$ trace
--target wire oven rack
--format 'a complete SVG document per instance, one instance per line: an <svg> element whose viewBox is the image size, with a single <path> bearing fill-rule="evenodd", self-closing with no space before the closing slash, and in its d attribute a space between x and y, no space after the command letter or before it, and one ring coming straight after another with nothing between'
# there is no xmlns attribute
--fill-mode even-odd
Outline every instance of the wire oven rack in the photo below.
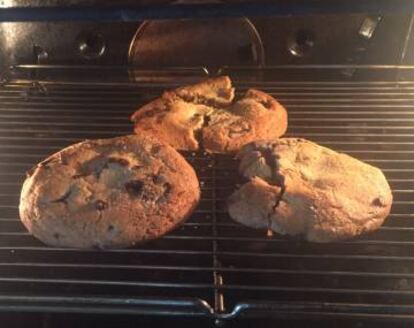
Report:
<svg viewBox="0 0 414 328"><path fill-rule="evenodd" d="M49 68L32 66L19 69L30 73L28 78L8 77L0 87L0 310L20 311L120 313L201 316L222 320L243 316L336 317L414 319L414 81L399 82L379 80L356 81L342 80L295 80L283 81L265 78L254 80L235 76L237 89L241 92L253 86L272 94L287 107L289 114L289 136L300 136L349 154L381 168L392 186L394 197L392 212L384 226L374 233L344 242L329 244L315 244L276 235L268 239L263 231L252 230L232 222L226 212L225 199L240 182L236 172L237 163L230 157L191 153L185 155L198 173L202 189L202 201L192 217L181 227L163 238L131 249L98 251L46 247L27 233L18 218L19 192L27 170L43 158L69 144L88 138L103 138L131 133L132 127L128 118L137 106L157 96L164 90L200 77L204 71L173 70L159 79L147 72L146 79L136 78L135 82L120 82L108 73L94 82L81 82L77 68L53 67L72 79L45 79Z"/></svg>

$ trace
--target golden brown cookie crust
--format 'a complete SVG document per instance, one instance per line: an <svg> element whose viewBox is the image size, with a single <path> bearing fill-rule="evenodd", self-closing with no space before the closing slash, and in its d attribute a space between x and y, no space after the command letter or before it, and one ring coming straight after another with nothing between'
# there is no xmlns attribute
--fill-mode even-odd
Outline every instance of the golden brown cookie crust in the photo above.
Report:
<svg viewBox="0 0 414 328"><path fill-rule="evenodd" d="M151 137L141 137L133 135L109 139L89 140L70 146L51 156L36 166L29 172L22 189L19 209L22 222L33 235L47 244L55 246L82 248L106 248L131 246L146 240L160 237L180 224L189 216L196 206L200 197L199 183L193 168L172 147L162 144Z"/></svg>
<svg viewBox="0 0 414 328"><path fill-rule="evenodd" d="M269 228L282 234L295 235L303 235L308 241L323 242L330 242L345 239L378 229L390 212L392 201L392 194L387 181L381 170L345 154L339 153L306 140L293 138L283 138L278 140L259 141L246 145L239 154L240 162L240 173L251 181L244 185L229 198L228 205L230 216L238 222L254 228Z"/></svg>
<svg viewBox="0 0 414 328"><path fill-rule="evenodd" d="M234 90L230 78L226 76L210 79L195 85L179 88L175 90L166 92L159 98L140 108L130 118L135 124L135 133L155 136L177 149L184 150L197 150L201 147L208 152L217 153L236 153L244 144L258 139L271 138L278 138L286 132L287 126L287 113L284 107L268 94L251 88L240 100L234 101Z"/></svg>

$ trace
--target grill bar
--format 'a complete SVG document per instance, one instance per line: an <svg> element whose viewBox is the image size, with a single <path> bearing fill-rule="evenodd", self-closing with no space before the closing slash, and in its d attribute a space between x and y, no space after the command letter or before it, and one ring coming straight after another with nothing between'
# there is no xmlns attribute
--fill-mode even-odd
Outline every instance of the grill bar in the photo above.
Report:
<svg viewBox="0 0 414 328"><path fill-rule="evenodd" d="M236 272L263 273L273 273L297 275L315 275L364 277L385 278L401 278L414 279L414 273L361 272L349 271L328 271L330 272L319 270L289 270L279 269L257 268L233 268L211 267L193 267L158 265L131 265L109 264L60 263L49 262L45 263L31 262L0 262L0 267L35 267L46 268L99 269L113 269L136 270L158 270L181 271L203 271Z"/></svg>
<svg viewBox="0 0 414 328"><path fill-rule="evenodd" d="M414 261L414 257L406 256L389 256L359 255L350 255L346 254L342 255L326 254L297 254L275 253L238 252L221 252L217 252L217 255L224 256L251 257L272 257L281 258L304 259L315 259L319 258L333 260L331 259L346 260L360 260L367 261L365 260L382 261ZM126 249L121 250L106 250L107 253L126 253L149 254L155 254L159 253L166 254L191 255L205 255L209 256L213 254L209 251L168 250L150 250ZM7 251L10 253L14 253L17 251L31 251L60 252L58 251L67 252L80 252L75 249L68 249L43 246L26 246L6 247L0 246L0 251ZM96 254L96 251L92 250L84 250L83 253L89 253Z"/></svg>
<svg viewBox="0 0 414 328"><path fill-rule="evenodd" d="M212 315L212 309L204 302L200 300L188 299L177 299L173 301L170 299L154 299L148 298L144 299L104 297L96 297L92 298L84 297L76 297L36 296L27 297L17 296L5 296L0 298L0 306L8 311L21 311L21 310L33 312L76 312L74 313L134 314L181 315L207 316ZM170 310L171 304L179 310L173 313Z"/></svg>

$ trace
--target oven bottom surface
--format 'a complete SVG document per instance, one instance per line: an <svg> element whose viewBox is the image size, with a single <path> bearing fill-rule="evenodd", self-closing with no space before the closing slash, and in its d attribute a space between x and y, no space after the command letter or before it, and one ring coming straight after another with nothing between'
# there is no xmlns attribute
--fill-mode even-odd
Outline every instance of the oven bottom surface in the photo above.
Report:
<svg viewBox="0 0 414 328"><path fill-rule="evenodd" d="M289 114L288 136L304 137L372 164L383 170L393 190L394 198L392 212L384 225L376 232L344 242L329 244L314 244L276 235L268 239L264 231L251 230L233 222L226 213L225 200L240 181L237 175L237 164L231 157L198 153L184 154L197 171L202 186L202 200L199 207L184 225L163 238L131 249L102 251L96 250L85 251L47 247L29 235L19 221L18 210L20 188L27 170L48 155L70 144L84 139L112 137L133 132L133 127L128 118L137 107L178 83L139 83L86 83L49 81L37 83L27 80L9 80L0 87L0 309L18 311L65 312L201 316L225 320L241 316L321 317L413 319L414 312L414 82L261 82L235 81L236 89L243 92L250 86L270 93L284 104Z"/></svg>

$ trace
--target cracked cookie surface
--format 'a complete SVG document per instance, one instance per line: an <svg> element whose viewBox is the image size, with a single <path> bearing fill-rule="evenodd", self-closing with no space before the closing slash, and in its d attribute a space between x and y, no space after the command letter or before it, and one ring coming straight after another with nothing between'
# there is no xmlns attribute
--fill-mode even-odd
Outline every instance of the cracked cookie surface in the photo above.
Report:
<svg viewBox="0 0 414 328"><path fill-rule="evenodd" d="M235 92L229 77L223 76L192 85L166 92L159 98L140 108L132 115L131 119L135 124L135 133L153 135L176 148L182 150L196 150L200 148L213 153L235 153L245 144L258 139L277 138L284 134L287 128L287 113L284 107L268 94L251 88L241 99L235 101Z"/></svg>
<svg viewBox="0 0 414 328"><path fill-rule="evenodd" d="M345 154L340 153L306 140L293 138L283 138L276 140L254 142L245 146L238 155L240 162L239 168L241 175L251 180L231 195L228 201L229 214L236 221L253 228L268 228L281 234L302 235L307 241L330 242L350 238L379 228L389 214L392 203L392 194L387 181L381 170Z"/></svg>
<svg viewBox="0 0 414 328"><path fill-rule="evenodd" d="M197 177L193 169L179 153L169 146L162 144L150 137L125 136L111 139L88 140L68 147L54 154L30 170L22 188L19 210L22 222L33 235L47 244L57 246L83 248L96 248L127 247L148 239L153 239L163 235L177 226L189 216L199 201L200 191Z"/></svg>

